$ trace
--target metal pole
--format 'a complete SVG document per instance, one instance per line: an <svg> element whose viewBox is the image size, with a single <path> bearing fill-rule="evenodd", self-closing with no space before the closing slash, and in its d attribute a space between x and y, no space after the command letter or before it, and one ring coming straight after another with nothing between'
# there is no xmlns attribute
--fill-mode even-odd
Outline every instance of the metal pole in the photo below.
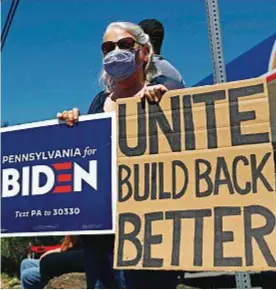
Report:
<svg viewBox="0 0 276 290"><path fill-rule="evenodd" d="M236 272L235 276L236 284L236 288L241 289L249 289L253 287L251 287L251 283L250 274L247 272Z"/></svg>
<svg viewBox="0 0 276 290"><path fill-rule="evenodd" d="M208 22L208 30L212 60L213 68L214 83L219 83L226 82L226 74L223 53L221 35L219 18L219 14L218 1L216 0L205 0L207 18ZM236 272L235 276L236 282L236 287L239 289L247 289L251 288L251 283L250 274L246 272Z"/></svg>
<svg viewBox="0 0 276 290"><path fill-rule="evenodd" d="M223 52L222 47L221 35L219 17L219 12L217 0L205 0L207 18L208 22L208 30L212 60L213 68L214 83L219 83L226 82L226 76L224 60Z"/></svg>

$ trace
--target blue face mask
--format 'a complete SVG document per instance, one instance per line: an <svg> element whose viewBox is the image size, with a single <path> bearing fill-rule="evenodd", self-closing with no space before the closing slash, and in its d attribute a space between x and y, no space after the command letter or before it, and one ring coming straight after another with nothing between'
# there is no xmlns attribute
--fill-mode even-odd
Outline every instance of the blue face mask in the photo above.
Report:
<svg viewBox="0 0 276 290"><path fill-rule="evenodd" d="M137 50L131 50L133 51L125 50L114 50L110 52L105 56L103 61L104 69L115 81L119 81L124 80L130 77L135 73L139 66L137 65L136 60L136 54Z"/></svg>

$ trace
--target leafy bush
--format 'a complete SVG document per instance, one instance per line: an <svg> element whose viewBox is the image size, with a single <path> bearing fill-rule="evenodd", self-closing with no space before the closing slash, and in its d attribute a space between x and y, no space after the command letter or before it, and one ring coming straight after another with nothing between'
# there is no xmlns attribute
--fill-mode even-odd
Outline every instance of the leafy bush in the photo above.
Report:
<svg viewBox="0 0 276 290"><path fill-rule="evenodd" d="M31 242L31 238L24 238L13 237L9 238L2 238L1 241L1 265L2 271L11 275L14 274L18 274L19 272L19 267L21 260L25 258L27 256L28 248L28 242Z"/></svg>

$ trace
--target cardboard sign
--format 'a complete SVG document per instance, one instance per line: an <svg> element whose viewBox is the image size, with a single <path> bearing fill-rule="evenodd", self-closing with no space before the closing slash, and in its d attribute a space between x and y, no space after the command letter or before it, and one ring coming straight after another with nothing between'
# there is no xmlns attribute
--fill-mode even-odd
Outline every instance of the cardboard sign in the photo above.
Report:
<svg viewBox="0 0 276 290"><path fill-rule="evenodd" d="M100 114L81 117L79 123L71 129L64 124L59 124L56 120L22 125L1 129L2 144L1 169L1 236L10 236L82 234L97 234L114 233L115 229L116 181L116 141L115 130L116 120L114 114Z"/></svg>
<svg viewBox="0 0 276 290"><path fill-rule="evenodd" d="M269 106L267 81L263 78L196 88L171 91L165 94L159 104L151 105L138 99L123 99L118 104L118 193L116 242L114 263L116 268L135 269L190 270L196 271L209 270L229 271L260 270L276 270L276 238L275 223L276 203L273 152L271 141L270 110L276 111L275 101L272 109Z"/></svg>

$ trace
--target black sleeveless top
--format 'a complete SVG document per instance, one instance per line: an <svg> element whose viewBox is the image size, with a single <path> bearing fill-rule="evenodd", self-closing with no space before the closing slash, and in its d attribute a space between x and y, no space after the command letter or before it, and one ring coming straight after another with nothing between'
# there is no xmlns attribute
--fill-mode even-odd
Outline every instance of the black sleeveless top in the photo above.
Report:
<svg viewBox="0 0 276 290"><path fill-rule="evenodd" d="M109 93L102 91L96 95L91 104L88 113L89 114L101 113L104 112L104 106L106 98L109 96ZM163 85L169 90L181 89L185 87L183 84L170 78L160 75L162 76L158 76L151 81L150 85L154 85L161 84Z"/></svg>

